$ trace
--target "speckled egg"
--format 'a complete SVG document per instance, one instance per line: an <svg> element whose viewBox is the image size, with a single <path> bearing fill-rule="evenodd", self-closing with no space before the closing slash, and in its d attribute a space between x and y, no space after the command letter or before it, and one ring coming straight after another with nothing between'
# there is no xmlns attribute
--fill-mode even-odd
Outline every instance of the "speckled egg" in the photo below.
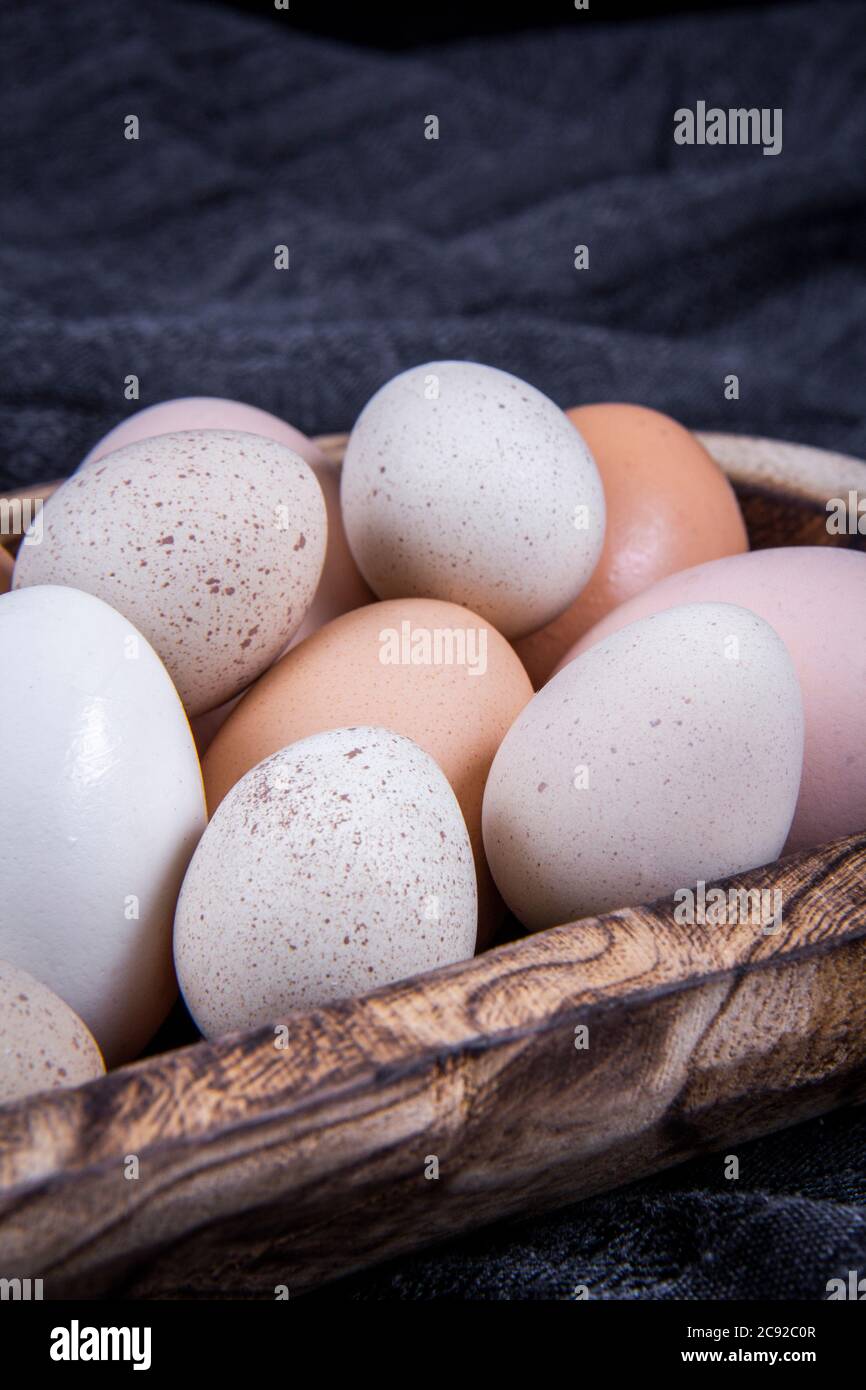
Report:
<svg viewBox="0 0 866 1390"><path fill-rule="evenodd" d="M231 431L203 430L161 435L127 445L75 473L45 504L41 518L44 534L39 544L21 546L14 574L15 588L39 584L65 584L99 596L129 618L153 645L171 674L188 714L200 714L237 694L277 657L302 622L315 594L325 554L327 523L321 490L309 465L298 455L262 436Z"/></svg>
<svg viewBox="0 0 866 1390"><path fill-rule="evenodd" d="M801 686L804 706L805 734L803 773L795 816L783 852L790 853L866 830L866 554L831 547L814 545L767 549L708 562L667 577L609 614L564 655L563 664L599 643L625 625L680 604L711 601L738 604L753 610L776 630L790 651Z"/></svg>
<svg viewBox="0 0 866 1390"><path fill-rule="evenodd" d="M104 1073L105 1068L98 1045L78 1015L51 990L23 970L0 959L0 1104L6 1104L38 1092L82 1084Z"/></svg>
<svg viewBox="0 0 866 1390"><path fill-rule="evenodd" d="M185 877L175 918L175 960L182 991L196 1023L206 1036L277 1022L292 1011L320 1005L470 957L476 938L476 889L471 847L456 797L433 759L408 739L382 728L361 727L321 733L284 748L252 769L226 796L210 823Z"/></svg>
<svg viewBox="0 0 866 1390"><path fill-rule="evenodd" d="M475 853L479 894L479 942L488 943L505 912L487 869L481 835L481 806L485 781L496 749L516 716L533 695L530 681L509 643L482 618L456 605L431 599L404 599L379 602L348 613L323 627L266 672L240 702L209 747L203 766L208 804L212 814L226 793L250 768L285 745L325 730L360 724L384 725L412 739L437 761L457 795Z"/></svg>
<svg viewBox="0 0 866 1390"><path fill-rule="evenodd" d="M484 797L483 834L490 868L507 904L527 927L538 929L654 899L775 860L785 842L796 805L803 756L803 710L799 685L787 648L769 624L743 608L725 604L691 604L630 624L568 665L536 695L507 734L493 762Z"/></svg>
<svg viewBox="0 0 866 1390"><path fill-rule="evenodd" d="M608 612L668 574L705 561L745 551L748 547L746 529L734 491L723 471L690 431L660 412L636 404L604 403L575 408L566 413L592 452L603 483L607 512L607 527L601 557L587 585L571 605L543 629L518 641L516 648L537 688L546 680L565 651Z"/></svg>
<svg viewBox="0 0 866 1390"><path fill-rule="evenodd" d="M509 639L535 630L567 608L588 581L601 552L605 527L605 506L601 480L585 442L558 407L534 387L503 371L470 362L432 362L406 371L383 386L363 410L351 434L344 459L341 492L348 541L362 574L379 597L429 596L459 603L482 615Z"/></svg>
<svg viewBox="0 0 866 1390"><path fill-rule="evenodd" d="M162 434L202 429L212 429L247 432L270 438L304 459L311 467L322 490L327 513L327 545L320 583L300 627L290 640L292 646L334 617L371 601L374 596L360 575L348 546L343 525L340 504L340 466L327 457L310 438L279 417L249 404L227 399L207 397L187 397L162 402L135 412L109 431L90 451L80 466L85 468L122 446Z"/></svg>

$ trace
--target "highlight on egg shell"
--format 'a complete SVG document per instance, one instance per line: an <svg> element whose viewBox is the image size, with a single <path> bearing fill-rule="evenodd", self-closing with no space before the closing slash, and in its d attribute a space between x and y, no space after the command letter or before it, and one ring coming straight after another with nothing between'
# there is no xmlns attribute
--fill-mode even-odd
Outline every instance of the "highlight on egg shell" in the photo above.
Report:
<svg viewBox="0 0 866 1390"><path fill-rule="evenodd" d="M412 739L437 761L456 793L473 844L479 885L479 945L490 942L505 913L486 866L481 833L481 807L485 781L494 755L508 728L532 695L531 683L511 646L489 623L463 607L439 600L409 598L372 604L333 620L277 662L240 701L211 744L202 762L208 803L212 815L228 791L252 766L287 744L325 730L360 724L385 726Z"/></svg>
<svg viewBox="0 0 866 1390"><path fill-rule="evenodd" d="M542 629L514 643L536 689L541 686L568 649L606 614L666 575L720 557L748 550L747 534L736 496L724 472L691 432L670 417L638 404L608 403L576 407L565 413L591 450L605 491L607 525L601 557L588 583L568 608Z"/></svg>
<svg viewBox="0 0 866 1390"><path fill-rule="evenodd" d="M587 633L563 658L558 670L628 624L683 603L708 602L733 603L752 610L772 626L786 644L794 663L803 694L805 729L803 771L795 816L783 852L798 852L866 829L866 555L852 550L812 545L766 549L713 561L663 579L611 613Z"/></svg>
<svg viewBox="0 0 866 1390"><path fill-rule="evenodd" d="M77 1086L104 1074L105 1067L98 1045L84 1023L68 1005L51 990L25 971L0 959L0 1106L46 1090Z"/></svg>
<svg viewBox="0 0 866 1390"><path fill-rule="evenodd" d="M171 924L180 883L206 821L202 780L188 721L165 667L134 624L99 599L69 587L33 586L0 597L0 650L13 654L0 683L0 756L5 776L0 808L3 884L0 900L0 957L33 975L63 999L85 1022L111 1065L136 1057L166 1016L177 993L171 954Z"/></svg>
<svg viewBox="0 0 866 1390"><path fill-rule="evenodd" d="M62 583L94 594L125 614L150 641L166 665L190 716L210 710L240 692L279 655L301 624L314 598L324 560L327 531L325 503L311 467L298 455L265 437L233 431L202 430L160 435L132 443L77 471L48 500L41 513L42 538L38 544L22 544L15 567L14 587Z"/></svg>
<svg viewBox="0 0 866 1390"><path fill-rule="evenodd" d="M333 729L285 747L249 771L229 792L216 811L189 866L178 901L174 934L175 961L183 996L199 1028L209 1039L231 1031L282 1022L292 1011L314 1007L471 957L476 939L476 887L471 845L455 795L435 761L409 739L384 728Z"/></svg>
<svg viewBox="0 0 866 1390"><path fill-rule="evenodd" d="M508 373L472 362L442 361L411 368L384 385L365 406L350 435L344 458L341 491L344 522L349 543L361 573L379 598L430 597L466 605L511 639L537 629L568 607L589 580L601 552L605 528L605 500L599 474L583 440L558 407L538 390Z"/></svg>
<svg viewBox="0 0 866 1390"><path fill-rule="evenodd" d="M484 796L483 833L488 862L505 901L526 927L536 930L656 899L776 860L788 835L797 799L803 756L803 711L799 683L787 648L771 626L748 610L729 604L697 603L680 606L628 625L569 664L536 694L507 734L493 762Z"/></svg>

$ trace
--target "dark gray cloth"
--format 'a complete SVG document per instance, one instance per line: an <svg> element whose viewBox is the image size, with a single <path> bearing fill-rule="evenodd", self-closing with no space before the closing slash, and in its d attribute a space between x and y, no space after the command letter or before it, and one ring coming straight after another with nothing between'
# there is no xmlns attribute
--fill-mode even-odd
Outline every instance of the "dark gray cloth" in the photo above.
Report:
<svg viewBox="0 0 866 1390"><path fill-rule="evenodd" d="M483 1230L441 1249L422 1253L340 1282L313 1295L313 1300L392 1300L470 1299L487 1300L573 1300L576 1296L607 1300L743 1299L748 1300L826 1300L828 1280L841 1277L849 1288L849 1270L866 1277L866 1115L860 1107L748 1144L728 1146L740 1159L740 1179L724 1178L724 1155L711 1155L627 1189L586 1201L542 1219Z"/></svg>
<svg viewBox="0 0 866 1390"><path fill-rule="evenodd" d="M243 16L214 4L78 0L73 4L0 7L2 186L0 417L5 480L68 472L99 434L132 408L122 395L125 375L140 376L142 404L189 393L228 395L274 410L308 432L347 428L371 392L400 368L435 357L473 357L522 374L562 404L623 397L669 410L690 425L756 431L866 453L866 268L863 257L866 119L863 6L827 4L604 25L575 18L561 29L467 41L395 55L363 50L295 32L278 16ZM721 105L783 106L783 153L767 158L756 148L687 148L673 143L673 111L702 99ZM729 371L741 377L740 402L724 401L722 382ZM572 268L576 244L590 246L590 270ZM127 113L140 118L140 141L122 138ZM273 269L277 244L290 246L290 270ZM424 139L426 115L439 116L440 140Z"/></svg>
<svg viewBox="0 0 866 1390"><path fill-rule="evenodd" d="M215 4L78 0L0 8L2 235L0 250L0 486L64 474L125 413L124 377L139 376L142 405L185 394L225 395L269 408L310 433L347 429L371 392L396 371L434 357L472 357L519 373L564 405L623 398L666 409L689 425L750 431L866 454L866 223L866 46L862 5L824 4L599 25L576 12L559 28L383 54L296 32L277 12L247 17ZM477 1235L446 1253L415 1258L333 1291L360 1297L564 1297L582 1281L599 1297L823 1296L828 1277L866 1264L866 1121L858 1113L747 1147L742 1181L723 1182L716 1158L519 1229ZM684 148L673 143L673 111L702 99L711 105L783 108L783 153L772 158L753 147ZM726 374L739 375L740 401L724 400ZM289 246L290 270L274 270L274 246ZM590 270L574 270L575 245L589 246ZM140 118L140 140L124 140L125 116ZM439 141L423 138L428 115L439 117Z"/></svg>

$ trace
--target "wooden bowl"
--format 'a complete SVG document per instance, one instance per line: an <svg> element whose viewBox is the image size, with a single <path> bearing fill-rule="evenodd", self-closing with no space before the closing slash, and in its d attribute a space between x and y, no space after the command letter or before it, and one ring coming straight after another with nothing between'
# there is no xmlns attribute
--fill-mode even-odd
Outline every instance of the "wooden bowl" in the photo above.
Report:
<svg viewBox="0 0 866 1390"><path fill-rule="evenodd" d="M748 888L781 888L787 916L778 936L739 926L685 927L675 922L670 901L616 912L498 946L472 961L293 1017L288 1048L266 1029L156 1055L74 1090L47 1093L0 1110L0 1268L6 1276L43 1277L45 1297L273 1297L277 1285L297 1293L373 1263L499 1218L537 1212L619 1185L686 1159L866 1098L866 832L748 873ZM865 465L847 457L760 440L706 434L703 439L733 479L754 545L818 543L866 547L863 537L827 535L827 498L866 491ZM340 458L343 436L325 439L331 457ZM138 1159L138 1178L127 1178L131 1155Z"/></svg>

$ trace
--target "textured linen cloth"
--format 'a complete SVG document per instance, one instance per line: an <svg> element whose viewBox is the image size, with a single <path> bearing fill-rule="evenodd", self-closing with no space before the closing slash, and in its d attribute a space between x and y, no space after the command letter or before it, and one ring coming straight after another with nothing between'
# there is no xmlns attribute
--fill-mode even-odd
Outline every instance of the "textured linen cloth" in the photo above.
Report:
<svg viewBox="0 0 866 1390"><path fill-rule="evenodd" d="M5 4L0 12L0 487L68 474L102 433L134 408L185 394L225 395L268 408L310 433L347 429L370 394L396 371L432 358L470 357L519 373L564 405L623 398L665 409L690 426L765 434L866 455L866 28L860 4L830 3L596 24L576 13L559 27L383 53L296 31L276 13L242 14L216 4L81 0L62 5ZM743 1177L728 1183L715 1157L537 1222L488 1232L332 1287L314 1298L569 1297L580 1282L596 1297L824 1297L827 1279L866 1265L866 1118L850 1111L738 1149ZM783 108L783 153L765 157L759 147L681 147L673 141L673 111L701 100L715 106ZM140 378L140 401L123 399L127 375ZM724 399L726 374L739 376L740 400ZM574 247L589 246L589 270L574 269ZM274 269L275 246L289 247L290 269ZM126 116L139 117L140 139L124 139ZM427 116L439 117L439 140L424 139Z"/></svg>

